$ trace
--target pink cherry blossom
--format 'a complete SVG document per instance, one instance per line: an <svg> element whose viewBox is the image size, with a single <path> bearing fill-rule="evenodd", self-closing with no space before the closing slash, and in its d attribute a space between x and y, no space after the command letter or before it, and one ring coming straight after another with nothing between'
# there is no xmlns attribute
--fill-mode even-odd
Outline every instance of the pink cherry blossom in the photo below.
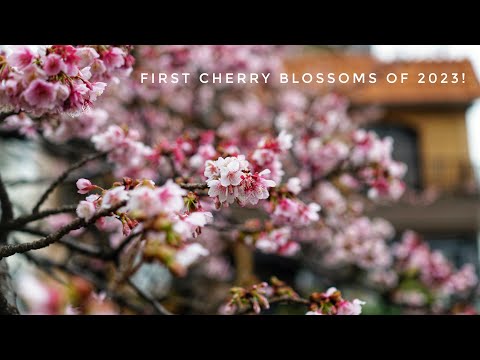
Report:
<svg viewBox="0 0 480 360"><path fill-rule="evenodd" d="M140 186L131 191L130 192L129 206L130 212L136 216L150 217L154 216L159 213L163 211L163 205L158 199L157 195L154 190L150 187L144 186Z"/></svg>
<svg viewBox="0 0 480 360"><path fill-rule="evenodd" d="M77 206L76 213L79 217L88 221L95 215L96 209L94 203L87 201L80 201L79 205Z"/></svg>
<svg viewBox="0 0 480 360"><path fill-rule="evenodd" d="M56 54L49 54L46 58L43 68L45 72L48 76L53 76L58 74L63 71L66 71L66 67L65 64L60 56Z"/></svg>
<svg viewBox="0 0 480 360"><path fill-rule="evenodd" d="M7 60L10 66L19 67L17 68L22 69L26 67L31 64L35 56L35 55L30 49L26 47L16 49L12 54L10 54Z"/></svg>
<svg viewBox="0 0 480 360"><path fill-rule="evenodd" d="M117 205L129 199L129 195L124 186L117 186L108 191L103 195L102 204L102 208L107 209L108 209Z"/></svg>
<svg viewBox="0 0 480 360"><path fill-rule="evenodd" d="M197 261L199 258L204 257L209 255L209 251L201 245L196 243L186 245L176 253L175 257L175 261L183 267L188 267Z"/></svg>
<svg viewBox="0 0 480 360"><path fill-rule="evenodd" d="M288 227L282 227L267 233L265 232L261 233L258 239L255 243L255 247L260 250L266 253L276 253L283 256L292 256L296 254L300 249L300 245L296 242L292 240L291 229Z"/></svg>
<svg viewBox="0 0 480 360"><path fill-rule="evenodd" d="M183 189L179 186L169 179L164 185L160 187L155 190L157 199L163 208L165 212L177 212L182 210L184 205L183 196L187 194L186 190Z"/></svg>
<svg viewBox="0 0 480 360"><path fill-rule="evenodd" d="M107 151L111 150L119 145L124 141L125 137L125 133L120 127L115 125L110 125L106 131L100 134L96 135L92 137L92 141L97 149L101 151Z"/></svg>
<svg viewBox="0 0 480 360"><path fill-rule="evenodd" d="M28 116L24 113L21 113L17 115L11 115L4 119L4 123L0 125L0 129L1 128L8 131L17 130L20 134L24 135L28 138L33 139L37 137L37 127L34 121Z"/></svg>
<svg viewBox="0 0 480 360"><path fill-rule="evenodd" d="M58 87L54 84L53 84L41 79L33 80L23 94L26 101L32 106L37 106L43 109L53 109L55 100L57 95L57 91Z"/></svg>
<svg viewBox="0 0 480 360"><path fill-rule="evenodd" d="M204 176L208 178L218 178L220 175L220 170L218 166L216 161L208 160L205 163L205 165Z"/></svg>
<svg viewBox="0 0 480 360"><path fill-rule="evenodd" d="M286 198L282 198L276 206L272 216L275 221L280 224L297 224L303 226L308 225L314 221L318 221L320 217L318 213L321 208L319 204L313 203L307 205L300 201L301 200L297 200Z"/></svg>
<svg viewBox="0 0 480 360"><path fill-rule="evenodd" d="M337 309L337 314L340 315L360 315L362 311L362 306L366 304L366 302L356 299L355 298L352 302L348 301L345 301L340 304Z"/></svg>
<svg viewBox="0 0 480 360"><path fill-rule="evenodd" d="M213 218L212 214L209 212L198 211L200 212L193 212L193 213L180 216L178 218L174 224L173 228L175 232L181 235L186 238L192 237L196 238L198 236L199 230L207 224L212 222Z"/></svg>
<svg viewBox="0 0 480 360"><path fill-rule="evenodd" d="M228 186L230 187L225 187L221 184L220 180L208 180L207 183L209 188L208 195L213 198L217 198L221 203L225 203L232 204L238 196L238 187Z"/></svg>
<svg viewBox="0 0 480 360"><path fill-rule="evenodd" d="M231 185L235 186L239 185L242 180L242 170L240 167L240 163L238 159L234 157L227 157L226 159L220 158L219 159L220 171L220 182L222 186L227 187Z"/></svg>
<svg viewBox="0 0 480 360"><path fill-rule="evenodd" d="M78 67L83 68L92 64L99 56L99 55L96 50L90 47L82 47L76 49L76 54L78 57Z"/></svg>
<svg viewBox="0 0 480 360"><path fill-rule="evenodd" d="M241 183L238 189L238 197L240 204L249 204L256 205L258 201L263 199L267 199L269 196L268 187L275 187L276 183L274 181L266 179L264 175L268 175L271 172L267 169L259 173L253 174L247 174L241 175Z"/></svg>
<svg viewBox="0 0 480 360"><path fill-rule="evenodd" d="M118 68L124 65L125 61L124 56L126 55L125 54L122 49L121 49L117 47L114 47L102 53L102 59L104 63L108 70L109 69Z"/></svg>
<svg viewBox="0 0 480 360"><path fill-rule="evenodd" d="M293 177L289 179L287 183L287 190L296 195L298 195L301 191L302 189L301 184L301 180L297 177Z"/></svg>

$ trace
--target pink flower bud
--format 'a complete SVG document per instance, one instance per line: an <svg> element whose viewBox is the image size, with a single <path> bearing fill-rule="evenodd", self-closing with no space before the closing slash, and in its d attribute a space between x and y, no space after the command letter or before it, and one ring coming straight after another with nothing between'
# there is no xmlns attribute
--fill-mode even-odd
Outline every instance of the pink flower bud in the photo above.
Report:
<svg viewBox="0 0 480 360"><path fill-rule="evenodd" d="M88 179L82 178L78 180L77 179L76 185L78 189L78 193L81 194L86 194L90 191L94 189L94 186Z"/></svg>

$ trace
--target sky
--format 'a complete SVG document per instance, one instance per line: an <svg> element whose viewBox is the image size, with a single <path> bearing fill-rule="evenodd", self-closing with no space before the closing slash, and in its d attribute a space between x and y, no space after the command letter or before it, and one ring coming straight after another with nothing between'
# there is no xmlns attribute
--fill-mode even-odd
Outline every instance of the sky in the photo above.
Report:
<svg viewBox="0 0 480 360"><path fill-rule="evenodd" d="M478 78L480 79L480 45L371 45L373 55L383 60L389 61L399 59L459 59L468 58L471 62ZM467 112L467 126L470 156L473 165L477 170L477 175L480 171L480 100L477 100L470 108Z"/></svg>

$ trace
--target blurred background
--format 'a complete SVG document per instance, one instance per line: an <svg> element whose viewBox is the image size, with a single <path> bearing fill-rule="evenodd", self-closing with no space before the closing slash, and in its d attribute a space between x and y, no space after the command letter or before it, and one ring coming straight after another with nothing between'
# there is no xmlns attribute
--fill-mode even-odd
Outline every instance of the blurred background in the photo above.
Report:
<svg viewBox="0 0 480 360"><path fill-rule="evenodd" d="M480 237L479 231L480 127L480 87L478 79L480 68L480 46L472 45L333 45L316 47L302 58L292 59L289 65L294 72L345 72L349 74L365 72L376 72L378 81L374 84L331 84L320 88L320 92L335 91L347 96L354 106L377 106L381 111L376 122L367 126L373 129L381 136L391 136L394 140L394 158L409 165L406 180L411 190L398 203L372 210L371 214L381 216L391 221L398 232L407 229L414 229L422 234L432 247L444 251L447 256L458 265L467 262L478 264ZM418 84L416 73L465 73L465 84ZM409 81L404 84L388 84L380 78L390 72L409 72Z"/></svg>

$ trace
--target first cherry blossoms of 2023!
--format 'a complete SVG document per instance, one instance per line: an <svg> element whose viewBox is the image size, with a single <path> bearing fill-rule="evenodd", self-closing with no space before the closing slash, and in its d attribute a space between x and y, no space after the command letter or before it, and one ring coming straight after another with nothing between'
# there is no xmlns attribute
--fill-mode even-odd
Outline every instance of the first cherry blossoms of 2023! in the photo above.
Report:
<svg viewBox="0 0 480 360"><path fill-rule="evenodd" d="M52 314L212 313L243 314L282 311L312 315L359 315L369 303L357 289L370 289L389 307L399 312L448 313L474 313L470 300L477 285L476 269L468 263L457 269L442 253L432 250L415 231L398 234L386 219L367 217L364 207L398 201L407 189L403 179L408 167L392 158L393 140L360 127L369 121L369 111L350 109L348 100L335 94L321 96L268 81L223 82L207 81L214 75L250 79L252 74L280 74L283 70L283 58L302 51L301 47L212 45L178 46L57 45L42 47L13 47L0 51L0 134L35 143L70 164L47 186L37 186L38 199L18 207L13 192L0 169L0 200L2 207L0 226L0 265L8 256L22 256L34 266L25 268L12 279L20 300L13 303L6 297L4 312ZM194 74L185 81L149 81L143 74L162 74L170 78L175 74ZM304 273L316 274L315 280L301 280ZM30 251L48 247L44 255ZM335 284L351 284L340 292Z"/></svg>

